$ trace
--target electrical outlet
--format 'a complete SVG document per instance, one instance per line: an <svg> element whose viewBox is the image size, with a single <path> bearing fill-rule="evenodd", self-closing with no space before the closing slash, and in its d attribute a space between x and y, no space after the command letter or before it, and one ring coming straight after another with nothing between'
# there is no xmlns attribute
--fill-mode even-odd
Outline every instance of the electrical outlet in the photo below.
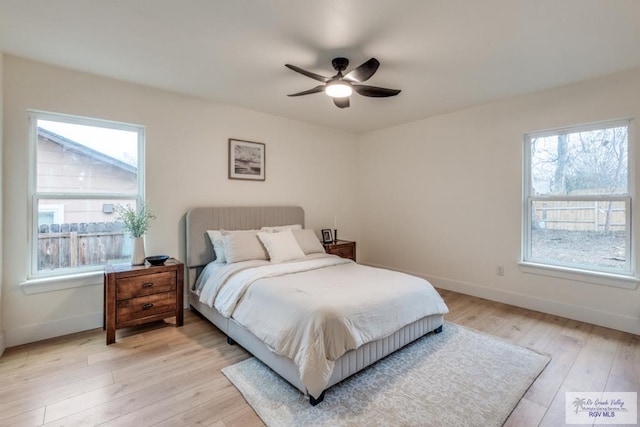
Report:
<svg viewBox="0 0 640 427"><path fill-rule="evenodd" d="M500 265L499 264L496 268L496 274L499 276L504 276L504 266Z"/></svg>

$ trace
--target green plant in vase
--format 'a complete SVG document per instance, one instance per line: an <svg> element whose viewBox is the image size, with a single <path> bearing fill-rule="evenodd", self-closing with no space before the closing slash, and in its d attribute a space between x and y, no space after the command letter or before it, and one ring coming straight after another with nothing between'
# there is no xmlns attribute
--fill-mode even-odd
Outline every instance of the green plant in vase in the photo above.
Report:
<svg viewBox="0 0 640 427"><path fill-rule="evenodd" d="M148 231L151 221L157 217L152 212L145 203L141 203L138 209L134 209L131 205L116 205L115 210L118 215L117 221L123 223L124 227L131 235L134 240L134 246L132 256L132 265L142 265L145 261L145 256L144 235Z"/></svg>

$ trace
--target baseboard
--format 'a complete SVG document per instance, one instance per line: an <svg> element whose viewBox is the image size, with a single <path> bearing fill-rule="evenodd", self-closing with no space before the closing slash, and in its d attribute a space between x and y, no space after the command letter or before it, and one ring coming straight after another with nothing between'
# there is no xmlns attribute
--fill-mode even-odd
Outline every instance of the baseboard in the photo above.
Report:
<svg viewBox="0 0 640 427"><path fill-rule="evenodd" d="M102 327L103 317L102 311L64 319L53 322L49 322L25 326L13 329L5 329L5 343L7 348L38 341Z"/></svg>
<svg viewBox="0 0 640 427"><path fill-rule="evenodd" d="M613 329L634 334L640 336L640 319L609 312L602 311L587 307L573 305L552 300L485 287L472 283L453 280L436 276L426 275L410 271L398 270L415 276L421 277L432 283L435 287L478 297L523 308L541 312ZM386 266L367 264L375 267L393 269Z"/></svg>

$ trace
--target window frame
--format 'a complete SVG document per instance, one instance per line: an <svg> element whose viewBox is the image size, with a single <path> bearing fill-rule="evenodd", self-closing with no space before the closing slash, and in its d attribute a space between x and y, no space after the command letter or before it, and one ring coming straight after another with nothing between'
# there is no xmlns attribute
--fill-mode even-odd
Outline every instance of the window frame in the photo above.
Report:
<svg viewBox="0 0 640 427"><path fill-rule="evenodd" d="M523 272L624 288L635 289L640 281L637 276L636 263L636 240L634 236L634 221L633 203L636 193L635 176L634 123L632 118L624 118L569 126L554 129L525 133L523 140L523 159L522 240L520 267ZM589 131L620 126L627 126L627 192L622 194L596 195L532 195L532 162L531 143L533 139L557 135ZM572 264L532 258L532 206L537 201L565 201L569 202L592 201L624 201L626 210L625 227L626 236L625 243L626 258L624 271L597 267L588 268L583 265Z"/></svg>
<svg viewBox="0 0 640 427"><path fill-rule="evenodd" d="M34 110L28 110L29 142L29 179L28 210L29 214L28 229L28 268L27 281L21 284L42 284L42 282L52 282L47 288L65 288L69 286L55 286L54 282L67 278L82 277L103 270L105 265L97 265L81 267L63 268L39 273L38 268L37 240L38 236L38 203L40 199L57 200L80 200L89 199L98 200L102 199L107 200L119 199L128 200L135 200L139 206L145 199L145 140L146 130L143 125L125 123L95 118ZM137 143L137 186L135 194L131 193L102 193L80 192L69 193L61 192L38 192L37 187L38 161L38 135L37 124L38 120L47 120L89 126L136 132L138 136Z"/></svg>

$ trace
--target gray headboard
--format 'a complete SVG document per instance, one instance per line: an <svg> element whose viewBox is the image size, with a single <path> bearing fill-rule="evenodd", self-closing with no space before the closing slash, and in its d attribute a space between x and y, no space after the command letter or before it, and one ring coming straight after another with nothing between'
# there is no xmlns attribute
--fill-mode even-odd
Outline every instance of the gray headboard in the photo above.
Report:
<svg viewBox="0 0 640 427"><path fill-rule="evenodd" d="M265 206L261 207L200 207L189 210L186 215L186 263L189 274L189 283L193 284L198 269L203 267L215 259L215 254L211 243L206 231L223 229L234 230L258 229L263 226L273 226L295 224L301 224L304 228L304 210L297 206Z"/></svg>

